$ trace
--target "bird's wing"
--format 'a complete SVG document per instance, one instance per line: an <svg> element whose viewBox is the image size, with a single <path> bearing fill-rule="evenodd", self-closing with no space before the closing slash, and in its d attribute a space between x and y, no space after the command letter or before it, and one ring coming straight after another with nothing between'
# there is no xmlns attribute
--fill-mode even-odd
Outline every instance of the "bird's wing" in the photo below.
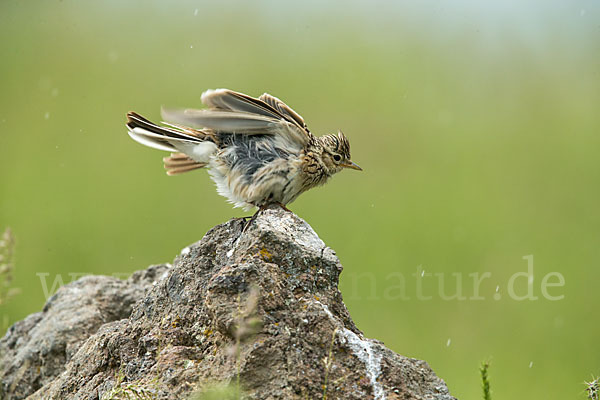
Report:
<svg viewBox="0 0 600 400"><path fill-rule="evenodd" d="M267 104L277 111L283 117L290 122L294 123L300 128L304 130L309 131L302 117L290 107L278 98L271 95L267 93L263 93L258 99Z"/></svg>
<svg viewBox="0 0 600 400"><path fill-rule="evenodd" d="M244 94L226 89L218 89L216 90L207 90L202 94L201 99L204 104L211 109L218 110L245 112L253 114L257 114L278 119L283 117L272 107L261 100Z"/></svg>
<svg viewBox="0 0 600 400"><path fill-rule="evenodd" d="M272 96L264 94L258 99L240 93L225 89L205 91L202 96L202 102L209 107L203 110L189 109L182 110L166 109L162 110L163 119L170 122L195 128L204 128L220 133L231 133L255 135L260 134L279 135L294 146L303 147L309 142L311 135L301 117L284 103Z"/></svg>

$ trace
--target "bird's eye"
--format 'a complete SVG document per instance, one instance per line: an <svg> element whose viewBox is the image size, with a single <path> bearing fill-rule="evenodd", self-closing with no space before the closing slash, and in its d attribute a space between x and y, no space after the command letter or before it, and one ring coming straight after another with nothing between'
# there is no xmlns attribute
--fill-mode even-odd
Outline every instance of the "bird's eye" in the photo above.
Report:
<svg viewBox="0 0 600 400"><path fill-rule="evenodd" d="M333 158L336 162L340 162L341 160L341 156L337 154L335 154L334 156L333 154Z"/></svg>

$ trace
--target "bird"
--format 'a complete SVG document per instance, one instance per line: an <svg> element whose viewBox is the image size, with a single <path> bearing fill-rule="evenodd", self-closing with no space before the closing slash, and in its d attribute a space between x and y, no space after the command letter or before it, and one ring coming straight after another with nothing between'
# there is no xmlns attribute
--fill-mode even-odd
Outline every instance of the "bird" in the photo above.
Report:
<svg viewBox="0 0 600 400"><path fill-rule="evenodd" d="M278 98L266 93L257 98L227 89L216 89L203 92L200 99L206 107L202 109L161 109L162 125L156 124L134 112L128 112L126 124L129 136L136 141L148 147L171 152L170 156L163 158L164 166L168 175L176 175L205 167L216 186L217 192L235 206L247 211L256 206L260 210L275 204L289 211L286 207L305 191L324 184L335 174L345 168L363 171L351 158L349 139L341 132L319 136L313 135L300 115Z"/></svg>

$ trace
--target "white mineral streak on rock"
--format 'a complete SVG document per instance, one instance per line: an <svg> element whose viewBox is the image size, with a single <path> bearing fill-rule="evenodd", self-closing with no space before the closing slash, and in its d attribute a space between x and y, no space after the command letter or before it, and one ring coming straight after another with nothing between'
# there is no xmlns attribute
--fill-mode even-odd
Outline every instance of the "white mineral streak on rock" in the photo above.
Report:
<svg viewBox="0 0 600 400"><path fill-rule="evenodd" d="M367 340L360 339L355 333L350 330L344 328L339 332L343 337L355 356L365 364L366 371L371 383L375 400L385 400L386 398L385 393L381 384L377 380L381 372L381 355L377 353L372 343ZM333 315L325 304L318 301L315 301L322 307L325 312L332 320L336 321Z"/></svg>
<svg viewBox="0 0 600 400"><path fill-rule="evenodd" d="M382 385L377 380L381 372L381 355L378 355L371 342L361 339L353 332L345 328L342 332L348 343L350 348L353 352L365 365L373 390L375 400L385 400L385 394Z"/></svg>
<svg viewBox="0 0 600 400"><path fill-rule="evenodd" d="M328 316L335 322L337 322L334 317L333 315L328 308L328 306L324 304L317 300L316 299L316 303L318 303L323 309Z"/></svg>

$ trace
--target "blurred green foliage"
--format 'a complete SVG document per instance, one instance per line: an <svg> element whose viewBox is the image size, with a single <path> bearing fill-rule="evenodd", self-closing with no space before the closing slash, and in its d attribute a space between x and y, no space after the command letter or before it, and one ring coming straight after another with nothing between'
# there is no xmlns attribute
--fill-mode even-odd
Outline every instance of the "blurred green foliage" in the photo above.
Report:
<svg viewBox="0 0 600 400"><path fill-rule="evenodd" d="M14 266L13 259L15 244L15 239L10 229L8 227L0 236L0 307L4 306L8 301L18 293L18 289L12 287L13 274Z"/></svg>
<svg viewBox="0 0 600 400"><path fill-rule="evenodd" d="M204 2L112 1L98 2L5 0L0 5L0 226L11 226L18 239L14 285L23 292L1 311L12 323L41 308L52 285L84 273L124 275L153 263L170 262L182 247L197 240L212 226L245 213L233 209L218 195L204 170L169 178L163 172L160 152L139 146L124 133L125 113L131 109L158 120L160 105L200 107L199 96L204 89L226 87L257 96L266 91L281 98L303 115L312 131L321 135L341 129L351 140L353 158L365 172L343 171L325 186L306 193L289 207L311 224L326 243L336 250L345 268L341 278L341 291L354 320L367 336L377 338L401 354L427 360L459 399L479 399L481 389L476 366L490 356L494 364L494 393L497 398L581 398L582 380L599 369L598 319L594 308L599 303L600 217L599 198L600 10L596 2L471 2L333 3L227 2L211 5ZM518 301L507 297L507 282L514 273L527 271L527 255L534 255L534 300ZM551 295L565 295L563 300L551 301L541 296L540 281L549 272L562 273L566 285L547 289ZM443 300L436 274L443 274L446 295L457 292L457 273L467 300ZM474 300L471 273L492 274L480 284L480 300ZM417 278L423 272L423 291L431 300L417 299ZM524 293L527 285L521 281L516 292Z"/></svg>

